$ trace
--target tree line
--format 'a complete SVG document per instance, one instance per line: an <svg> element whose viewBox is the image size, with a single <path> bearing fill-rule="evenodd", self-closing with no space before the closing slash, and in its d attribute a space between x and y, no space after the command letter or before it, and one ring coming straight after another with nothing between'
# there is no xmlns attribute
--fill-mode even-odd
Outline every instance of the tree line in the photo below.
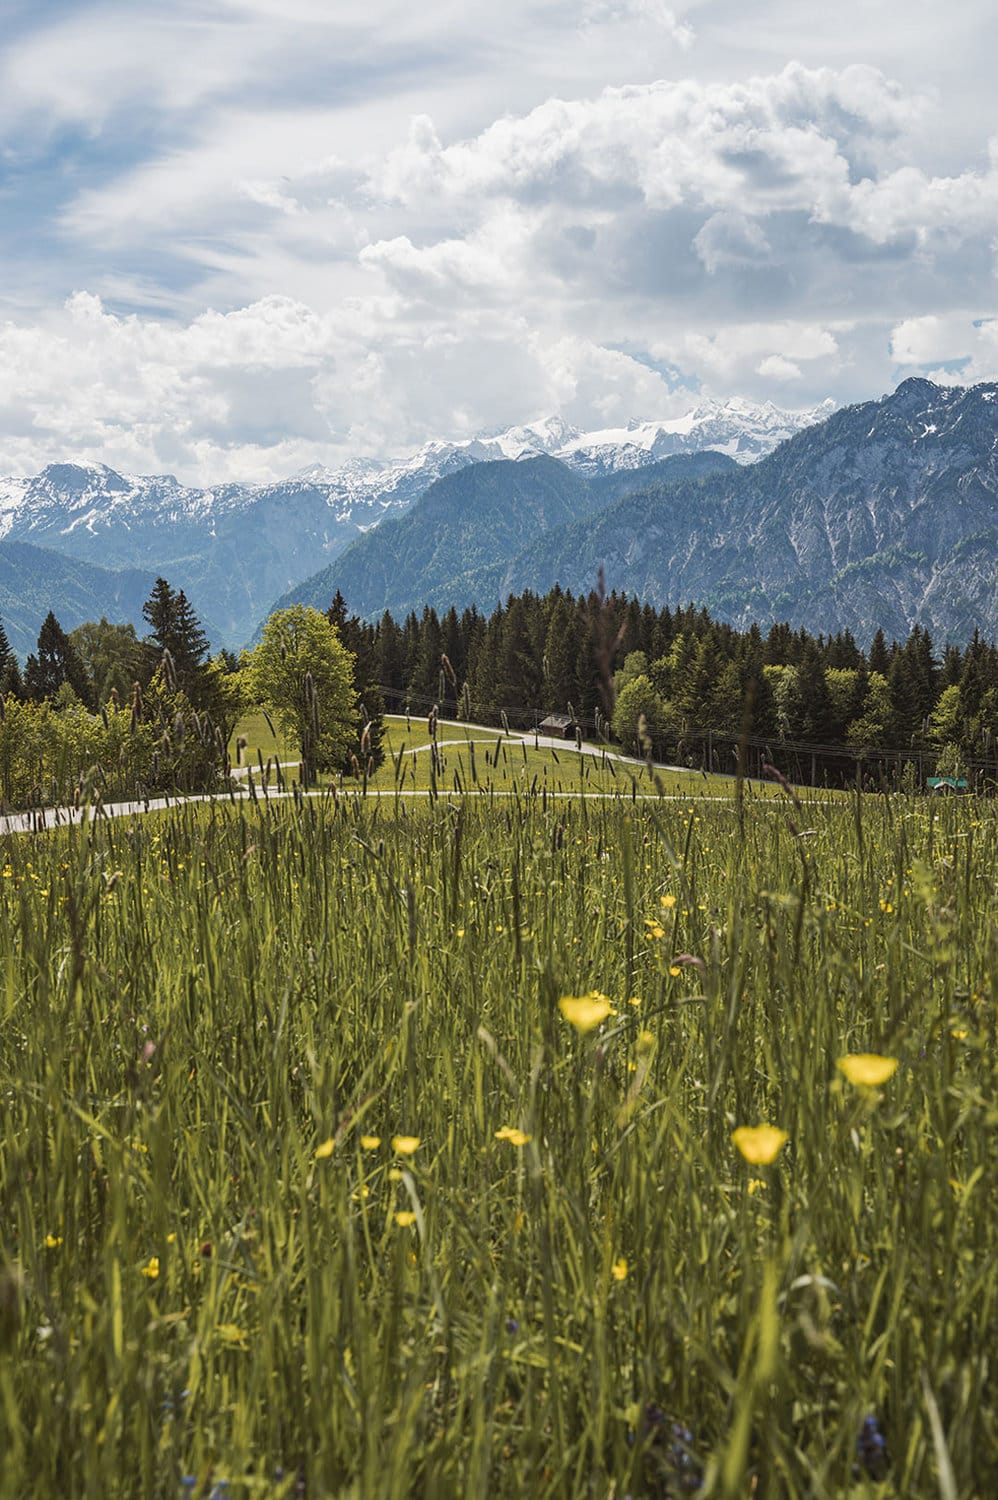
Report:
<svg viewBox="0 0 998 1500"><path fill-rule="evenodd" d="M916 625L904 642L887 641L880 630L864 649L848 630L818 636L784 623L741 630L712 618L704 608L659 609L619 593L523 592L486 614L473 607L362 621L337 592L325 614L299 606L271 617L254 651L211 655L197 614L185 595L160 578L142 609L148 633L102 619L66 633L50 612L22 673L0 622L0 794L9 806L21 799L55 800L83 764L99 764L109 790L208 790L228 775L227 745L240 715L255 704L269 705L299 750L301 780L311 782L323 770L363 776L382 763L385 706L528 729L555 713L568 719L568 733L611 739L633 753L703 768L761 774L768 764L799 781L839 785L858 776L866 785L921 784L930 772L983 783L998 778L998 648L975 633L968 645L936 647L927 630ZM17 742L37 746L35 760L14 751Z"/></svg>
<svg viewBox="0 0 998 1500"><path fill-rule="evenodd" d="M627 595L594 590L578 597L556 586L542 597L529 592L513 596L486 616L473 607L440 615L430 607L398 623L387 611L378 622L359 626L372 671L391 705L437 703L441 714L530 728L551 712L569 716L583 734L609 735L631 751L714 770L733 770L740 747L756 770L770 761L798 780L840 783L859 772L874 786L909 767L908 778L965 769L984 777L998 776L998 649L976 632L965 648L949 643L938 651L927 629L915 625L905 641L887 641L881 629L864 649L848 630L818 636L783 623L740 630L695 607L658 609Z"/></svg>
<svg viewBox="0 0 998 1500"><path fill-rule="evenodd" d="M6 807L42 806L81 800L146 797L166 792L198 793L223 789L230 774L229 744L238 721L248 708L264 705L298 749L297 778L308 786L322 771L371 772L380 759L382 723L360 722L365 709L358 688L357 659L343 644L334 617L299 606L272 615L256 648L237 659L230 651L209 655L207 636L187 596L160 577L142 608L148 631L140 640L132 625L90 621L67 633L49 611L23 672L0 621L0 804ZM377 692L368 688L367 697L377 714L382 712Z"/></svg>

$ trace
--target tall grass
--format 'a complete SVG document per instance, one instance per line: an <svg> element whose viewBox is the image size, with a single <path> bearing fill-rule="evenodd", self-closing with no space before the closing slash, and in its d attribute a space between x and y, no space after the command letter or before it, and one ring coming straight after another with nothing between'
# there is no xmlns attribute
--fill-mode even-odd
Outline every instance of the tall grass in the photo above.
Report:
<svg viewBox="0 0 998 1500"><path fill-rule="evenodd" d="M0 863L0 1493L5 1497L207 1495L224 1479L230 1496L670 1496L988 1495L998 1490L998 1418L991 1369L998 1344L996 976L998 972L998 817L993 803L867 798L785 812L775 803L549 801L382 804L348 799L198 808L3 842ZM789 1139L771 1166L747 1166L730 1140L736 1125L778 1124ZM897 1073L876 1091L848 1084L835 1060L862 1051L898 1058ZM616 1012L587 1034L566 1022L557 1002L598 989ZM868 1417L887 1450L856 1445Z"/></svg>

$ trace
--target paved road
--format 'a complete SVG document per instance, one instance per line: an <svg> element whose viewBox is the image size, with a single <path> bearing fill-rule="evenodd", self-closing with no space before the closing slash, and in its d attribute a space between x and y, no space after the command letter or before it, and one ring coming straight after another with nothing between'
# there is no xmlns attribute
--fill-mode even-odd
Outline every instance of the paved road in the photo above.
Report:
<svg viewBox="0 0 998 1500"><path fill-rule="evenodd" d="M253 799L247 782L249 771L259 772L257 767L245 766L233 769L234 782L231 791L207 795L162 797L102 804L99 810L69 807L46 808L0 816L0 835L32 833L83 823L84 819L129 817L188 803L247 802ZM571 754L581 748L574 742L527 732L496 731L437 741L438 749L467 746L471 741L491 747L501 742ZM646 762L583 741L580 752L622 764L638 772L647 770ZM545 791L548 798L574 799L581 795L589 799L633 798L631 789L609 791ZM367 789L367 799L426 798L432 794L427 790ZM480 788L469 789L464 795L494 798L523 798L524 791ZM279 791L272 786L265 792L257 785L257 800L283 800L295 797L295 790ZM688 767L655 764L654 770L691 774ZM471 726L442 720L439 727L445 730L466 730ZM363 798L360 788L350 787L335 795ZM329 798L334 795L327 789L306 792L310 798ZM676 801L687 800L691 792L667 794L665 800ZM639 800L660 800L656 792L637 792ZM730 795L704 797L700 800L729 801ZM430 750L430 742L413 748L416 754ZM438 788L437 798L459 795ZM281 767L286 772L298 767L297 761Z"/></svg>

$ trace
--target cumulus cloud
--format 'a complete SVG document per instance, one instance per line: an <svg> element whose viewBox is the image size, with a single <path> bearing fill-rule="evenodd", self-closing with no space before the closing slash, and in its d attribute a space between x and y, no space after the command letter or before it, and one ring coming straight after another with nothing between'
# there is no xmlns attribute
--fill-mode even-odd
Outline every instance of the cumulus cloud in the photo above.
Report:
<svg viewBox="0 0 998 1500"><path fill-rule="evenodd" d="M80 292L38 326L0 325L0 473L31 473L56 456L102 461L132 472L172 471L190 482L280 478L312 461L337 462L355 453L404 453L431 436L459 438L557 409L585 425L630 415L651 416L675 409L677 398L662 376L627 354L599 347L583 338L548 337L519 321L477 308L456 327L427 328L397 302L378 300L322 313L290 298L272 297L226 314L208 312L185 323L113 314L90 294Z"/></svg>
<svg viewBox="0 0 998 1500"><path fill-rule="evenodd" d="M994 280L998 218L998 145L971 135L941 73L911 67L907 38L916 31L927 59L943 35L969 57L966 16L986 14L977 0L949 20L922 5L907 30L888 27L885 10L849 1L813 22L788 1L586 0L441 0L431 8L383 0L176 0L84 0L61 20L13 35L0 59L0 124L8 124L8 159L31 178L53 157L44 221L0 233L13 272L4 287L8 321L0 330L0 470L27 470L71 453L134 468L173 467L188 478L273 477L306 462L409 448L431 437L462 436L558 410L582 426L675 414L702 390L807 404L829 394L856 400L913 368L965 379L995 370ZM74 171L59 171L63 138L73 141ZM904 60L899 73L852 57ZM31 215L29 193L1 203Z"/></svg>
<svg viewBox="0 0 998 1500"><path fill-rule="evenodd" d="M998 317L974 318L964 310L945 315L929 315L906 319L893 329L890 336L891 355L896 365L908 371L912 367L943 383L965 383L998 378Z"/></svg>
<svg viewBox="0 0 998 1500"><path fill-rule="evenodd" d="M782 382L799 380L802 375L800 366L781 355L773 354L761 361L757 368L757 372L762 376Z"/></svg>

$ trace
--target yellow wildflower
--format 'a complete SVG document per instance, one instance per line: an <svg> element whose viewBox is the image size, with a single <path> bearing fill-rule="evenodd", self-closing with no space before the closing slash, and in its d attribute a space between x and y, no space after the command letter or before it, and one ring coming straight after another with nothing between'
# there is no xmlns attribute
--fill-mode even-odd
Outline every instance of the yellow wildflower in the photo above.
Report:
<svg viewBox="0 0 998 1500"><path fill-rule="evenodd" d="M368 1151L377 1150L381 1143L381 1137L377 1135L362 1135L360 1138L360 1145L363 1150Z"/></svg>
<svg viewBox="0 0 998 1500"><path fill-rule="evenodd" d="M768 1165L774 1161L788 1138L787 1133L778 1127L768 1124L761 1124L754 1127L740 1126L732 1133L731 1140L746 1161L753 1165Z"/></svg>
<svg viewBox="0 0 998 1500"><path fill-rule="evenodd" d="M495 1132L495 1139L500 1140L505 1140L515 1147L523 1147L532 1139L531 1135L515 1127L503 1126Z"/></svg>
<svg viewBox="0 0 998 1500"><path fill-rule="evenodd" d="M892 1077L898 1066L898 1060L892 1057L869 1053L863 1054L848 1054L838 1059L837 1066L851 1084L858 1086L875 1087L885 1083Z"/></svg>
<svg viewBox="0 0 998 1500"><path fill-rule="evenodd" d="M327 1159L332 1156L335 1146L335 1138L329 1138L317 1147L315 1154L315 1160L321 1160Z"/></svg>
<svg viewBox="0 0 998 1500"><path fill-rule="evenodd" d="M616 1014L607 996L594 989L585 996L564 996L559 1001L559 1007L564 1018L581 1033L586 1033L597 1026L610 1015Z"/></svg>
<svg viewBox="0 0 998 1500"><path fill-rule="evenodd" d="M150 1280L154 1280L158 1278L160 1273L160 1264L158 1256L151 1256L146 1265L141 1268L141 1272L142 1276Z"/></svg>
<svg viewBox="0 0 998 1500"><path fill-rule="evenodd" d="M621 1282L626 1279L628 1272L628 1264L625 1258L619 1257L614 1263L611 1269L611 1273L615 1280Z"/></svg>
<svg viewBox="0 0 998 1500"><path fill-rule="evenodd" d="M403 1228L412 1226L416 1221L416 1213L410 1210L396 1211L395 1218L397 1225Z"/></svg>
<svg viewBox="0 0 998 1500"><path fill-rule="evenodd" d="M63 1242L63 1235L55 1236L47 1233L45 1241L46 1247L50 1249L58 1248Z"/></svg>
<svg viewBox="0 0 998 1500"><path fill-rule="evenodd" d="M672 910L676 905L676 897L671 894L667 894L660 897L660 904L664 910Z"/></svg>
<svg viewBox="0 0 998 1500"><path fill-rule="evenodd" d="M396 1154L407 1156L414 1154L421 1144L421 1138L407 1135L397 1135L392 1138L392 1147Z"/></svg>

